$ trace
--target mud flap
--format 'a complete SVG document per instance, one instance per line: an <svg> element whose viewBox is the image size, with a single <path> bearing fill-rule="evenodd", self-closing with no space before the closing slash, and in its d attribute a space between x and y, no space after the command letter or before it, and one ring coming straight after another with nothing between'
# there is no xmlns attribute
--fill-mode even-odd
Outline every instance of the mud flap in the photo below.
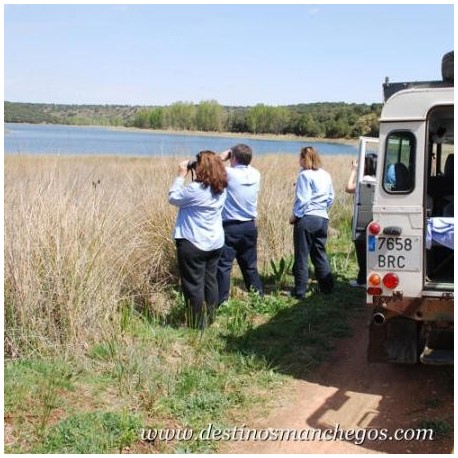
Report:
<svg viewBox="0 0 458 458"><path fill-rule="evenodd" d="M371 321L369 328L369 335L368 358L368 362L387 362L403 364L416 364L418 360L418 339L417 324L415 321L400 317L388 319L383 324L377 324Z"/></svg>

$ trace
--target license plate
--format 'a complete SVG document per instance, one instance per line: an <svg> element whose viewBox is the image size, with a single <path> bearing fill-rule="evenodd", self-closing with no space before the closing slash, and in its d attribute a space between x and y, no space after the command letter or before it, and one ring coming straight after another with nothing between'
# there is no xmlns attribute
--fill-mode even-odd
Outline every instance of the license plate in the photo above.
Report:
<svg viewBox="0 0 458 458"><path fill-rule="evenodd" d="M373 236L368 236L367 259L368 267L372 270L386 270L409 271L420 271L421 267L421 258L422 248L421 237L417 236L409 237L401 237Z"/></svg>

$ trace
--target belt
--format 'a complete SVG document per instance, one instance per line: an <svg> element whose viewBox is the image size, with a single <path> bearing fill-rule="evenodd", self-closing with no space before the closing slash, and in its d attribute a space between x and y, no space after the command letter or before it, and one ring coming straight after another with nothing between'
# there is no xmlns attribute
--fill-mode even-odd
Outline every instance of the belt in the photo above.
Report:
<svg viewBox="0 0 458 458"><path fill-rule="evenodd" d="M237 224L241 224L250 222L254 222L255 221L254 217L253 219L247 220L229 220L223 221L223 226L225 226Z"/></svg>

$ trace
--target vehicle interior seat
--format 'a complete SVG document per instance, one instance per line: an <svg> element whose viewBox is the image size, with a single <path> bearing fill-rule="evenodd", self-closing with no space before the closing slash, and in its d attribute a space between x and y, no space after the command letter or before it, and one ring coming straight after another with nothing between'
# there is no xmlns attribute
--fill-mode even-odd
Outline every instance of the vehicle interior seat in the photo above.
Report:
<svg viewBox="0 0 458 458"><path fill-rule="evenodd" d="M448 155L444 166L444 176L451 177L453 177L454 173L454 153L452 153Z"/></svg>
<svg viewBox="0 0 458 458"><path fill-rule="evenodd" d="M411 178L407 166L403 163L399 162L399 163L394 164L395 178L395 191L408 191L411 187Z"/></svg>
<svg viewBox="0 0 458 458"><path fill-rule="evenodd" d="M453 216L454 188L454 153L448 155L444 167L444 173L441 178L440 185L440 192L441 192L438 204L439 208L439 214L443 216Z"/></svg>

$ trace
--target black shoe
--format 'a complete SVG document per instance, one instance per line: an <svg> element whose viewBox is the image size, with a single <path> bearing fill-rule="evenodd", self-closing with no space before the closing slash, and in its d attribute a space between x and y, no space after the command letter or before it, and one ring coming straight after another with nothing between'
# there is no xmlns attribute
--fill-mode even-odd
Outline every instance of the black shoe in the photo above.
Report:
<svg viewBox="0 0 458 458"><path fill-rule="evenodd" d="M288 294L289 297L299 300L303 300L305 297L305 295L304 294L300 294L293 292L295 291L290 291Z"/></svg>
<svg viewBox="0 0 458 458"><path fill-rule="evenodd" d="M334 286L334 282L333 277L331 273L330 273L325 276L325 277L318 280L319 285L320 289L323 293L328 294L332 293Z"/></svg>

